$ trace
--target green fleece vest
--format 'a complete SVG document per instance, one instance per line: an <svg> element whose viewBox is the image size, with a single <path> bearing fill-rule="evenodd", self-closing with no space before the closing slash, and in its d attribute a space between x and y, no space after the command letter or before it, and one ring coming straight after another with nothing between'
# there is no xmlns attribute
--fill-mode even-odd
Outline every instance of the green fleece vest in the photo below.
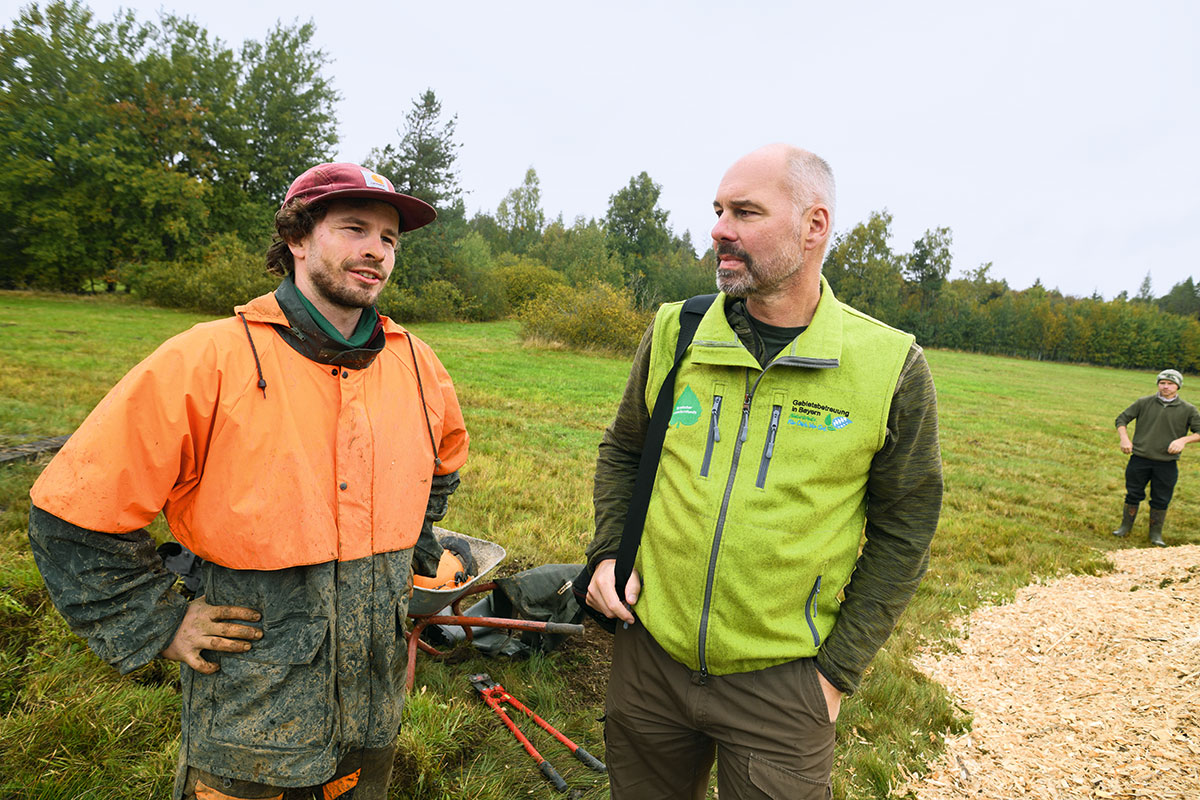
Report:
<svg viewBox="0 0 1200 800"><path fill-rule="evenodd" d="M821 297L810 325L763 370L727 323L722 294L704 316L676 379L674 408L658 468L637 563L644 587L635 611L647 629L672 657L694 670L718 675L750 671L815 654L837 620L840 594L854 568L865 520L866 486L873 455L884 445L890 404L913 338L839 303L823 278ZM655 319L646 400L649 411L673 361L681 304L663 305Z"/></svg>

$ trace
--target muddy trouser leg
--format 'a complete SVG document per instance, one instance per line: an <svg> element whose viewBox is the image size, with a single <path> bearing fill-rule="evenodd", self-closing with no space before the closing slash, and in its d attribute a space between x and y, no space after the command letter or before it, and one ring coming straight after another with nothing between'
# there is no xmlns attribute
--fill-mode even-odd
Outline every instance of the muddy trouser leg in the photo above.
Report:
<svg viewBox="0 0 1200 800"><path fill-rule="evenodd" d="M639 624L626 631L618 630L607 708L606 741L613 800L704 797L714 745L717 753L717 776L721 800L826 800L832 795L829 781L834 745L834 726L830 721L812 659L801 659L759 671L704 678L668 657Z"/></svg>
<svg viewBox="0 0 1200 800"><path fill-rule="evenodd" d="M386 800L396 749L394 745L386 748L362 749L352 751L340 760L334 777L317 790L317 800Z"/></svg>
<svg viewBox="0 0 1200 800"><path fill-rule="evenodd" d="M321 785L297 788L285 788L223 777L188 767L183 800L385 800L396 749L393 745L386 748L353 750L340 760L333 777Z"/></svg>

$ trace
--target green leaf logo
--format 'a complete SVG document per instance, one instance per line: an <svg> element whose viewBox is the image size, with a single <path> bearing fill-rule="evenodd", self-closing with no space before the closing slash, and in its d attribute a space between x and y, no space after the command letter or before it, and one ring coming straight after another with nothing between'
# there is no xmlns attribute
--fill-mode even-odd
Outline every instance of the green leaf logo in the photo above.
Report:
<svg viewBox="0 0 1200 800"><path fill-rule="evenodd" d="M825 421L826 426L830 426L832 423L832 416L831 414L827 414Z"/></svg>
<svg viewBox="0 0 1200 800"><path fill-rule="evenodd" d="M695 424L700 417L700 400L687 384L675 405L669 423L671 427L688 426Z"/></svg>

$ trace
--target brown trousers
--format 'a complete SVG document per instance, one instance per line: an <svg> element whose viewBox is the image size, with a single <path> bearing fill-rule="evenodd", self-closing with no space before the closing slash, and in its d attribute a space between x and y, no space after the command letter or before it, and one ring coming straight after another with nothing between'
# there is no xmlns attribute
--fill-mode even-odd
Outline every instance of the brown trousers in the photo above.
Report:
<svg viewBox="0 0 1200 800"><path fill-rule="evenodd" d="M702 800L706 795L712 763L716 760L720 800L828 800L832 797L830 779L835 733L818 679L814 659L801 659L754 672L702 677L668 656L639 623L627 629L618 628L606 703L606 757L613 800Z"/></svg>
<svg viewBox="0 0 1200 800"><path fill-rule="evenodd" d="M350 752L339 762L333 777L322 785L299 788L285 788L222 777L188 767L183 800L386 800L396 749L393 745L387 748L354 750Z"/></svg>

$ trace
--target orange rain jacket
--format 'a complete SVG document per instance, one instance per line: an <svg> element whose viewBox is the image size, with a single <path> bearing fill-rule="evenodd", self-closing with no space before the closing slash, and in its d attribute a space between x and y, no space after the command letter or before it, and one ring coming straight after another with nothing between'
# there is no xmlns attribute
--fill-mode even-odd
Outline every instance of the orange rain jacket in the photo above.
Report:
<svg viewBox="0 0 1200 800"><path fill-rule="evenodd" d="M431 348L386 317L382 317L387 345L366 369L354 370L313 362L290 347L268 325L289 325L274 295L264 295L234 310L245 315L254 349L238 316L199 325L170 339L122 379L88 417L32 487L33 505L81 528L121 534L146 527L162 509L175 538L202 558L229 569L267 570L353 559L413 547L420 532L432 475L452 473L464 463L469 445L462 414L449 376ZM255 350L267 385L260 390Z"/></svg>
<svg viewBox="0 0 1200 800"><path fill-rule="evenodd" d="M383 317L384 348L360 370L337 367L301 355L271 325L289 326L275 294L234 309L246 315L196 326L166 342L114 387L38 479L32 491L30 544L56 606L94 651L125 673L146 663L170 643L187 606L159 559L144 528L162 509L176 538L205 559L201 590L210 604L247 606L260 612L262 636L247 653L204 653L221 666L212 676L181 667L182 735L174 798L181 799L187 767L277 786L312 786L328 780L347 749L384 747L394 743L404 703L404 619L411 587L410 548L419 536L434 474L450 474L465 462L469 442L450 378L429 347Z"/></svg>

